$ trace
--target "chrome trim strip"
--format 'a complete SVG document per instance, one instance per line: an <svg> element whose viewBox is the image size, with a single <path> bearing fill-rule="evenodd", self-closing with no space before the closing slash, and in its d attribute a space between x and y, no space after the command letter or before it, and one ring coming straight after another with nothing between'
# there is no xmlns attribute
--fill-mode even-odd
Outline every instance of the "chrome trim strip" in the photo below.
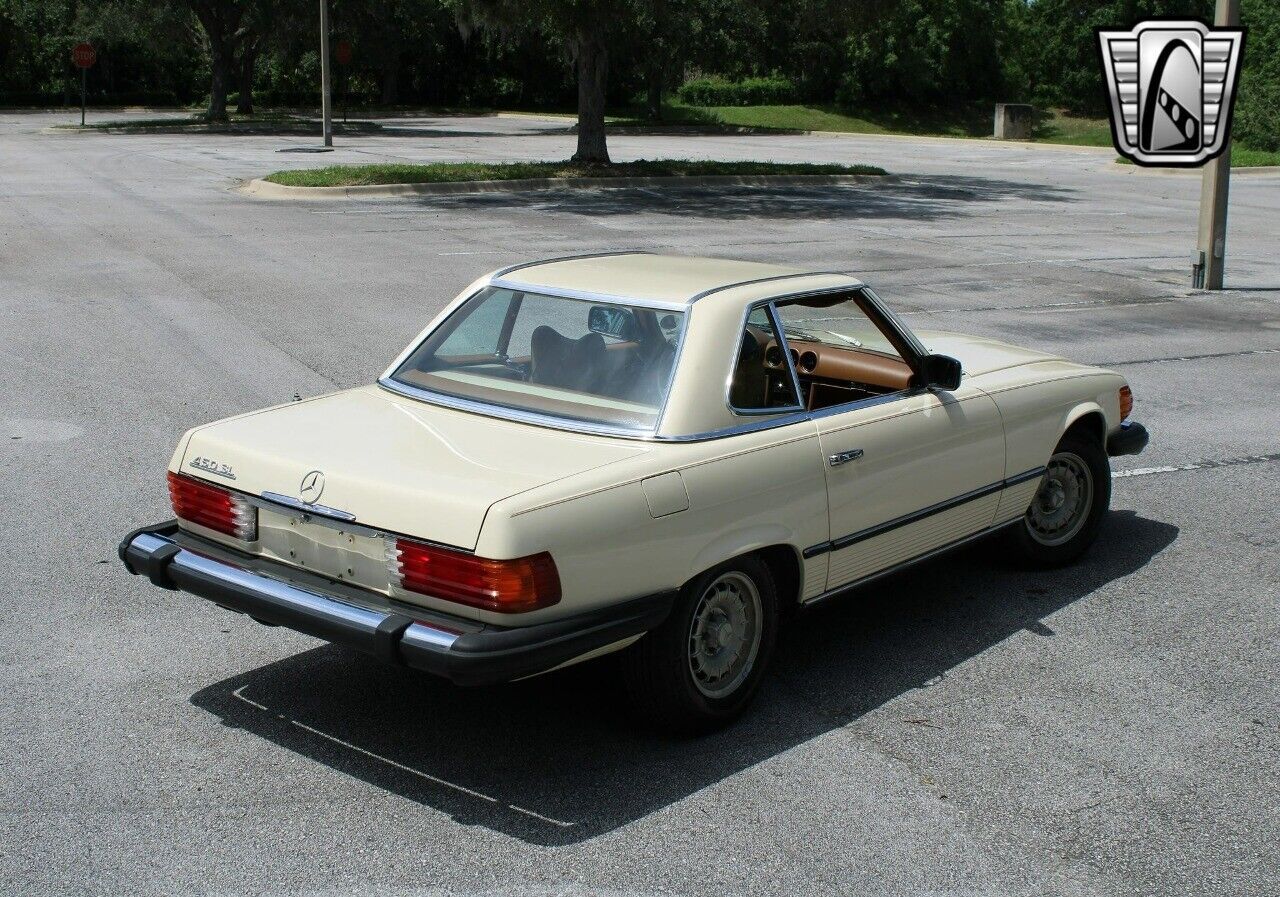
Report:
<svg viewBox="0 0 1280 897"><path fill-rule="evenodd" d="M617 427L549 415L501 405L480 402L435 392L406 384L384 377L377 381L378 385L394 393L456 410L480 414L497 419L540 426L572 432L632 439L654 439L654 430Z"/></svg>
<svg viewBox="0 0 1280 897"><path fill-rule="evenodd" d="M357 519L354 514L324 505L306 503L300 500L282 494L269 491L261 492L261 498L268 502L289 507L309 515L314 515L344 522L353 522Z"/></svg>
<svg viewBox="0 0 1280 897"><path fill-rule="evenodd" d="M404 538L461 553L474 554L472 549L438 542L407 534L355 522L354 515L350 521L313 514L304 507L300 511L304 522L322 526L349 534L362 535L377 538ZM236 493L253 506L277 513L292 514L297 512L292 505L282 505L263 496L274 494L264 492L262 496L253 496L243 493ZM226 547L245 552L257 557L262 557L245 547L226 545Z"/></svg>
<svg viewBox="0 0 1280 897"><path fill-rule="evenodd" d="M869 301L889 325L917 352L918 356L922 358L930 353L914 333L874 292L870 287L864 284L861 289Z"/></svg>
<svg viewBox="0 0 1280 897"><path fill-rule="evenodd" d="M725 403L730 412L736 416L761 416L798 413L803 413L807 410L801 399L798 377L795 373L785 336L772 305L771 300L760 300L747 307L743 316L737 340L733 343L734 349L731 355L729 368L725 383ZM797 404L778 407L750 408L739 408L732 403L731 394L742 343L741 333L749 326L750 317L754 311L762 307L766 309L777 340L785 358L797 400Z"/></svg>
<svg viewBox="0 0 1280 897"><path fill-rule="evenodd" d="M827 552L840 550L866 540L917 522L967 503L993 494L1044 475L1046 468L1042 466L1002 480L867 528L803 549L802 556L807 559Z"/></svg>
<svg viewBox="0 0 1280 897"><path fill-rule="evenodd" d="M792 357L789 343L785 334L785 329L777 311L776 304L771 300L767 305L768 313L783 353L784 361L788 369L799 409L807 409L807 403L803 394L794 358Z"/></svg>
<svg viewBox="0 0 1280 897"><path fill-rule="evenodd" d="M513 289L592 301L596 300L686 312L679 346L664 400L652 429L614 427L449 396L395 381L389 376L379 377L378 385L391 392L424 402L493 418L577 433L642 441L682 443L713 440L792 424L805 420L815 420L889 402L926 391L917 387L837 405L814 411L806 411L801 407L761 410L768 418L691 434L659 435L670 397L671 388L682 357L687 335L689 309L684 304L660 303L648 305L628 297L598 296L570 291L553 293L535 285L492 282L490 285L505 289ZM923 354L927 352L912 332L884 306L866 284L843 272L799 272L717 287L691 297L690 303L718 291L757 283L812 275L851 277L851 284L786 293L753 303L744 312L741 326L745 327L752 310L761 305L773 305L775 313L777 303L818 295L862 291L906 341ZM729 406L727 392L737 352L731 352L729 374L726 380L726 405L735 416L744 416ZM592 254L571 258L640 253L621 252ZM420 340L403 354L407 358L421 344ZM798 380L787 351L788 365Z"/></svg>
<svg viewBox="0 0 1280 897"><path fill-rule="evenodd" d="M924 553L845 584L833 588L803 602L803 606L809 606L853 590L877 580L894 574L936 556L993 534L1017 523L1021 520L1020 516L1011 520L999 523Z"/></svg>
<svg viewBox="0 0 1280 897"><path fill-rule="evenodd" d="M401 638L402 645L430 650L448 650L461 635L445 631L421 622L415 622L406 628Z"/></svg>
<svg viewBox="0 0 1280 897"><path fill-rule="evenodd" d="M529 294L551 296L589 302L600 302L619 305L676 311L687 311L687 306L684 302L639 298L622 294L610 294L540 285L494 277L490 280L488 285L493 288L510 290Z"/></svg>

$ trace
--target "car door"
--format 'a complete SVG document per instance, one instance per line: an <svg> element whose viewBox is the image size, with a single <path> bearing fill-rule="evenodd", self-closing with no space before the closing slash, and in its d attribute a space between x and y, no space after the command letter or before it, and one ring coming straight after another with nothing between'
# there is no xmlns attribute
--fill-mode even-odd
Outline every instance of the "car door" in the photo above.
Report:
<svg viewBox="0 0 1280 897"><path fill-rule="evenodd" d="M843 587L965 538L992 526L999 500L1005 464L1003 428L995 402L980 390L963 384L953 392L920 389L827 409L816 420L825 465L831 533L830 543L811 548L806 554L830 552L827 590Z"/></svg>

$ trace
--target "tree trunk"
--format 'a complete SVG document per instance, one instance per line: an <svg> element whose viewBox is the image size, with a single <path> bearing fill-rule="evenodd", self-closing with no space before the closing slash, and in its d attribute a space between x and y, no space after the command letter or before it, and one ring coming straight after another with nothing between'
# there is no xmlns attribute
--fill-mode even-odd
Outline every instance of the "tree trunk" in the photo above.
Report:
<svg viewBox="0 0 1280 897"><path fill-rule="evenodd" d="M248 115L253 113L253 90L258 52L256 43L246 41L241 53L238 81L238 94L237 113Z"/></svg>
<svg viewBox="0 0 1280 897"><path fill-rule="evenodd" d="M605 164L610 162L606 146L605 119L607 69L607 50L601 28L596 28L579 36L577 58L578 88L578 133L577 150L571 161Z"/></svg>
<svg viewBox="0 0 1280 897"><path fill-rule="evenodd" d="M210 98L207 116L211 121L226 121L228 117L227 112L228 77L231 62L229 48L224 44L211 44L211 83Z"/></svg>
<svg viewBox="0 0 1280 897"><path fill-rule="evenodd" d="M650 119L656 121L662 121L662 102L663 72L660 63L651 63L647 76L647 114Z"/></svg>
<svg viewBox="0 0 1280 897"><path fill-rule="evenodd" d="M394 106L398 100L398 67L396 61L388 59L384 61L381 73L381 104L385 106Z"/></svg>
<svg viewBox="0 0 1280 897"><path fill-rule="evenodd" d="M649 39L649 49L646 75L647 97L647 114L650 119L656 121L662 121L662 97L664 77L667 69L666 12L666 0L652 0L651 10L653 15L652 32Z"/></svg>

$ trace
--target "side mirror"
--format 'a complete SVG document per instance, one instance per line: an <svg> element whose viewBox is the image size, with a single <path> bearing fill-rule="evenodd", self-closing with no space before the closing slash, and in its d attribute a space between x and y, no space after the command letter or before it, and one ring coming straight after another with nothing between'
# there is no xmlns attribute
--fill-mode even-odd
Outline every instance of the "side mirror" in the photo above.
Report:
<svg viewBox="0 0 1280 897"><path fill-rule="evenodd" d="M630 310L618 307L600 306L591 306L588 315L588 330L600 334L624 341L634 341L638 333L638 326L634 317Z"/></svg>
<svg viewBox="0 0 1280 897"><path fill-rule="evenodd" d="M953 357L937 354L932 354L923 358L922 373L925 387L939 389L945 391L954 391L961 385L962 370L961 362Z"/></svg>

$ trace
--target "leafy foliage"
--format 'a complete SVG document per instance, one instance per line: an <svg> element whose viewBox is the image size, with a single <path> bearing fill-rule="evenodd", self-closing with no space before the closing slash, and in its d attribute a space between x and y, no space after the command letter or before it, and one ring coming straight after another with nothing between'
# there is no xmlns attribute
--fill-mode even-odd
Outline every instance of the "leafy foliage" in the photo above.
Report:
<svg viewBox="0 0 1280 897"><path fill-rule="evenodd" d="M789 79L777 74L768 76L747 78L734 82L719 76L702 77L685 82L676 92L681 102L691 105L706 106L752 106L794 103L798 93L795 83Z"/></svg>
<svg viewBox="0 0 1280 897"><path fill-rule="evenodd" d="M1211 18L1210 0L625 0L330 0L333 37L352 44L353 60L334 69L335 99L358 104L427 104L452 107L574 108L589 100L591 128L602 127L604 110L641 105L649 118L672 114L663 94L678 96L689 119L688 106L734 108L803 104L809 115L964 119L992 101L1025 102L1082 115L1103 115L1107 104L1093 31L1098 27L1126 27L1156 14ZM315 106L319 74L315 0L0 0L0 104L74 103L80 80L68 57L72 45L87 38L99 50L99 63L89 74L90 101L198 104L211 109L217 71L230 97L278 106ZM1280 150L1280 0L1242 0L1244 24L1250 28L1234 131L1239 142L1258 149ZM593 88L580 94L584 76Z"/></svg>

